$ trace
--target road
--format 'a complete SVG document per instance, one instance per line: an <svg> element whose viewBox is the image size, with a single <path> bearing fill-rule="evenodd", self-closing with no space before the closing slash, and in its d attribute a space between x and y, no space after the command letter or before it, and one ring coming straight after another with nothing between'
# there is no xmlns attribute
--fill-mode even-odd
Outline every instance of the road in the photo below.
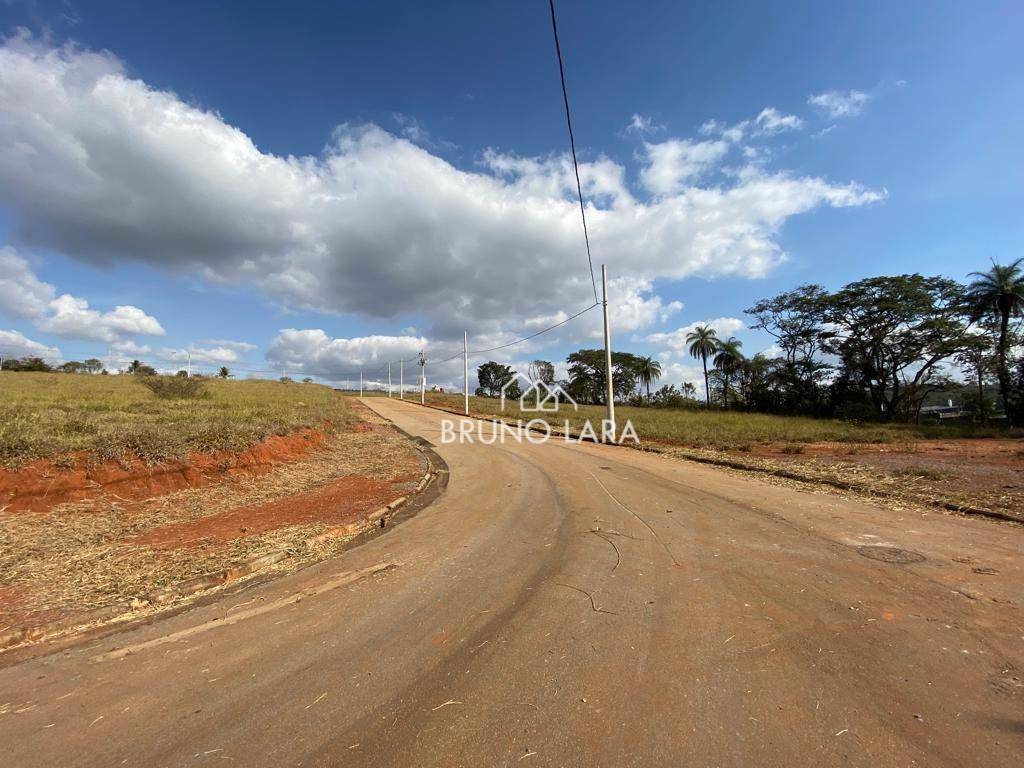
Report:
<svg viewBox="0 0 1024 768"><path fill-rule="evenodd" d="M444 496L395 529L332 560L152 623L0 670L0 742L5 766L520 766L1020 766L1024 750L1024 529L936 512L897 511L771 484L718 469L621 448L591 445L440 445L440 412L372 397L365 402L406 430L432 441L450 466L450 484ZM890 553L886 546L910 552L895 563L868 557Z"/></svg>

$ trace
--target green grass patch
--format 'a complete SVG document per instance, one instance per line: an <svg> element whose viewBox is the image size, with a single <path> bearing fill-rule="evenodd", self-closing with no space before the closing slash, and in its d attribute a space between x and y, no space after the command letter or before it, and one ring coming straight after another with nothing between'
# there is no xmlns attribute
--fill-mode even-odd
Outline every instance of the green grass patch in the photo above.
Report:
<svg viewBox="0 0 1024 768"><path fill-rule="evenodd" d="M687 446L725 450L750 450L752 445L778 443L785 444L790 453L802 453L801 444L826 442L857 443L908 443L913 440L970 437L1021 437L1021 430L962 427L943 425L868 424L795 416L786 416L689 408L681 409L644 408L616 406L616 421L630 420L642 441L658 441ZM518 401L508 403L503 415L499 399L470 397L470 408L473 413L483 415L500 415L514 419L542 418L559 427L568 419L572 428L578 428L588 419L598 431L605 412L604 406L580 406L578 412L564 406L559 413L518 412ZM427 402L456 410L462 409L463 397L428 393Z"/></svg>
<svg viewBox="0 0 1024 768"><path fill-rule="evenodd" d="M72 451L86 451L100 459L125 459L133 455L151 464L192 453L220 450L240 450L274 435L283 435L303 427L320 426L328 422L338 428L353 419L341 395L322 385L255 380L229 381L215 379L203 380L203 397L158 397L136 376L114 376L5 372L0 373L0 461L11 467L41 457L57 458Z"/></svg>

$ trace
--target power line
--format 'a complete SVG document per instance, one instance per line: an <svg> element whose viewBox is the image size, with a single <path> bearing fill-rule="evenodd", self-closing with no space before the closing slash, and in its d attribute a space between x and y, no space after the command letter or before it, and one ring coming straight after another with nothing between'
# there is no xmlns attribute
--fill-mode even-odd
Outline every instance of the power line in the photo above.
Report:
<svg viewBox="0 0 1024 768"><path fill-rule="evenodd" d="M587 255L595 302L599 302L588 234L586 219L577 159L564 71L563 57L560 48L555 11L554 0L549 0L551 20L558 62L565 112L576 181Z"/></svg>

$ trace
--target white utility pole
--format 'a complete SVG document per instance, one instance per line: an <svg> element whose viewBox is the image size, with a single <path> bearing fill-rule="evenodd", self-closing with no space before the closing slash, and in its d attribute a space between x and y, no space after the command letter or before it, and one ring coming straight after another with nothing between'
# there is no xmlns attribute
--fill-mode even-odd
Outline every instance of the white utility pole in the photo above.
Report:
<svg viewBox="0 0 1024 768"><path fill-rule="evenodd" d="M464 331L464 412L466 416L469 416L469 392L468 388L469 384L468 371L468 331Z"/></svg>
<svg viewBox="0 0 1024 768"><path fill-rule="evenodd" d="M391 362L388 362L388 397L391 398L392 396L392 385L391 366Z"/></svg>
<svg viewBox="0 0 1024 768"><path fill-rule="evenodd" d="M187 353L187 376L191 379L191 353L189 350Z"/></svg>
<svg viewBox="0 0 1024 768"><path fill-rule="evenodd" d="M425 405L425 370L426 360L422 351L421 350L419 363L421 368L420 386L421 390L421 405Z"/></svg>
<svg viewBox="0 0 1024 768"><path fill-rule="evenodd" d="M364 397L363 396L363 374L361 370L360 372L360 398Z"/></svg>
<svg viewBox="0 0 1024 768"><path fill-rule="evenodd" d="M614 396L612 361L612 355L610 333L606 266L602 265L601 273L602 277L603 303L604 332L606 375L607 420L611 426L611 435L614 442L615 431Z"/></svg>
<svg viewBox="0 0 1024 768"><path fill-rule="evenodd" d="M404 359L400 359L400 399L404 401Z"/></svg>

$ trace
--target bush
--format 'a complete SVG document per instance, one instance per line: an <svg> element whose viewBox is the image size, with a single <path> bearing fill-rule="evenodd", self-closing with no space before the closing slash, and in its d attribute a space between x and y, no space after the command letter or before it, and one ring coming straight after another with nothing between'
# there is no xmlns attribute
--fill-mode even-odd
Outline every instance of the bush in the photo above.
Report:
<svg viewBox="0 0 1024 768"><path fill-rule="evenodd" d="M140 380L143 384L158 397L166 399L192 399L206 396L205 387L203 382L195 379L176 376L148 376Z"/></svg>

